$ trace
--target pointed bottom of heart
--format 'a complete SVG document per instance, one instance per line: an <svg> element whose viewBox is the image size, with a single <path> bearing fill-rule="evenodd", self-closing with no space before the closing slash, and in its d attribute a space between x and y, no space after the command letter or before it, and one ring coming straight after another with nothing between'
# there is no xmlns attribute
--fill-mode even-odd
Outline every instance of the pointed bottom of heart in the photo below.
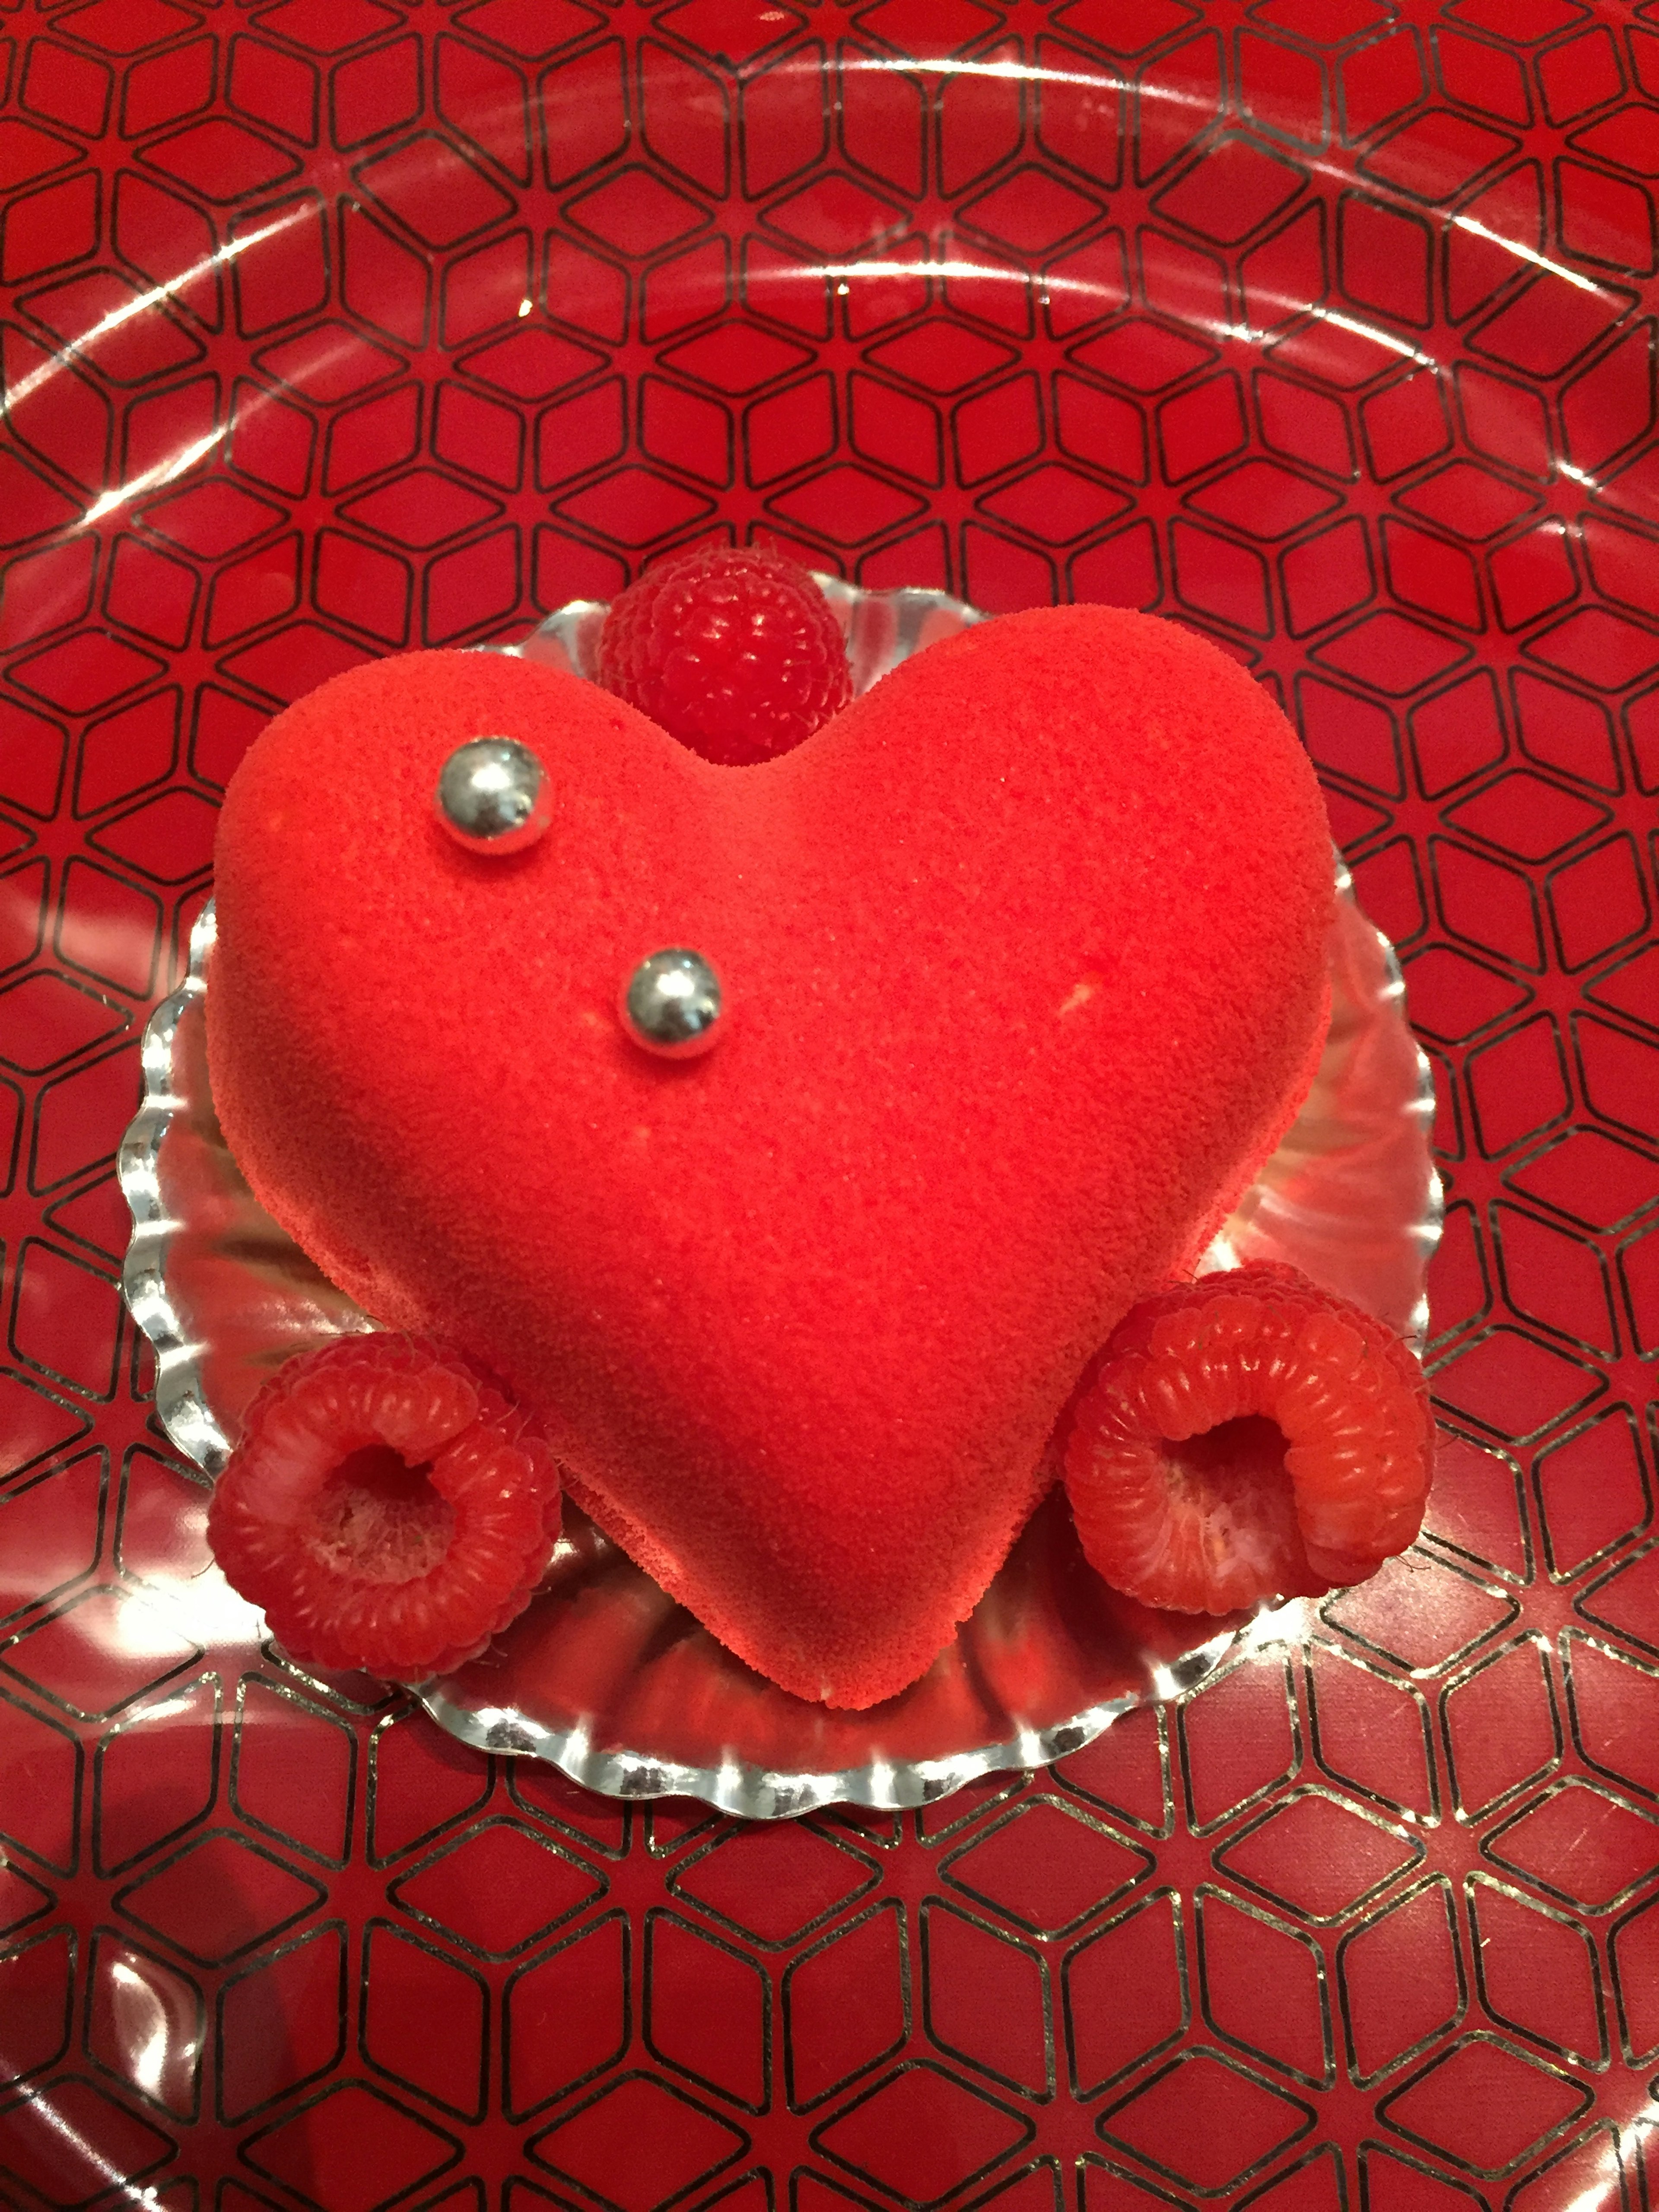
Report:
<svg viewBox="0 0 1659 2212"><path fill-rule="evenodd" d="M1200 1679L1222 1657L1245 1618L1157 1613L1103 1585L1083 1558L1063 1492L1043 1499L980 1604L926 1674L898 1695L863 1711L841 1711L793 1696L746 1666L665 1593L579 1510L567 1502L562 1539L545 1589L483 1659L422 1692L422 1701L446 1729L482 1747L547 1758L584 1786L621 1796L690 1795L753 1818L796 1812L841 1799L883 1807L927 1803L981 1772L1036 1764L1079 1748L1122 1712Z"/></svg>

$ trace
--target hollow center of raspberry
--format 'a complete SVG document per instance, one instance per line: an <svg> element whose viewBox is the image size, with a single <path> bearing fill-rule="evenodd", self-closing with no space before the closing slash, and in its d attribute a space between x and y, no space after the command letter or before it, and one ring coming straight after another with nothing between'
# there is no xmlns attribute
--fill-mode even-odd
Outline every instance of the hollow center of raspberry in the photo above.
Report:
<svg viewBox="0 0 1659 2212"><path fill-rule="evenodd" d="M1288 1499L1291 1487L1285 1463L1286 1440L1278 1424L1267 1416L1250 1415L1224 1421L1185 1440L1166 1442L1163 1447L1174 1478L1188 1481L1198 1494L1217 1499L1237 1500L1273 1487L1281 1487Z"/></svg>
<svg viewBox="0 0 1659 2212"><path fill-rule="evenodd" d="M430 1462L411 1466L390 1447L376 1444L353 1452L342 1461L319 1493L315 1508L314 1532L318 1547L335 1570L356 1580L388 1584L406 1583L431 1572L449 1549L454 1531L454 1510L430 1482Z"/></svg>
<svg viewBox="0 0 1659 2212"><path fill-rule="evenodd" d="M1277 1423L1265 1416L1246 1416L1224 1421L1185 1440L1164 1442L1161 1448L1177 1517L1190 1517L1207 1529L1211 1541L1300 1565L1304 1561L1293 1486L1284 1461L1288 1442Z"/></svg>

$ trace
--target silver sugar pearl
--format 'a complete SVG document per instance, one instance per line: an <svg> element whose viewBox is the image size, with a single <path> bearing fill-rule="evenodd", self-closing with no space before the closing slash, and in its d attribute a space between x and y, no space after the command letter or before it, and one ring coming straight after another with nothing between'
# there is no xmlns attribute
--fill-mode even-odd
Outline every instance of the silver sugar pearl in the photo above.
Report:
<svg viewBox="0 0 1659 2212"><path fill-rule="evenodd" d="M439 822L459 845L468 852L494 856L517 854L535 842L547 830L551 817L551 792L538 758L528 748L508 738L483 736L460 745L445 762L437 786L435 803Z"/></svg>
<svg viewBox="0 0 1659 2212"><path fill-rule="evenodd" d="M718 976L708 961L693 949L673 947L658 951L640 962L621 994L620 1012L623 1023L634 1042L655 1055L679 1060L696 1057L714 1044L721 1009L721 989Z"/></svg>

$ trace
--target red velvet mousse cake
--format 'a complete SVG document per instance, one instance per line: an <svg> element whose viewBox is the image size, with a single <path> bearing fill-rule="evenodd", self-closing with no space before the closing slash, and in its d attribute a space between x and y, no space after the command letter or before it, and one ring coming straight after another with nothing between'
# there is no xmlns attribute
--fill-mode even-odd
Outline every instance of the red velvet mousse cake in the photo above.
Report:
<svg viewBox="0 0 1659 2212"><path fill-rule="evenodd" d="M592 1517L732 1651L792 1692L855 1708L890 1697L924 1673L1002 1562L1044 1482L1045 1448L1085 1370L1133 1304L1192 1267L1304 1098L1324 1035L1331 857L1323 805L1301 745L1262 690L1216 649L1168 622L1081 605L1002 617L913 657L786 755L738 767L700 757L617 696L546 667L489 653L422 653L349 672L283 713L255 743L227 794L216 853L219 936L208 1000L211 1084L225 1133L258 1199L325 1272L383 1324L452 1346L513 1392ZM525 748L538 802L526 836L472 849L448 831L434 799L452 757L482 738ZM708 1002L688 1055L639 1013L640 981Z"/></svg>

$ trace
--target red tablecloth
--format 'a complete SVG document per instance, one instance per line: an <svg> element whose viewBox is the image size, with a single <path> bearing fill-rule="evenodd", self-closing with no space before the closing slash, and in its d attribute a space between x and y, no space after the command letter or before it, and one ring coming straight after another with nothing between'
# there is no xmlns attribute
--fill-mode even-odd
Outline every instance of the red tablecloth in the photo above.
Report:
<svg viewBox="0 0 1659 2212"><path fill-rule="evenodd" d="M589 2208L982 2205L1054 2212L1264 2200L1279 2212L1643 2206L1659 2062L1659 1557L1650 1541L1659 1291L1659 950L1652 940L1659 720L1659 448L1654 445L1659 6L1610 0L489 0L8 1L0 12L3 449L0 453L0 2197L9 2206ZM245 745L280 703L371 654L516 636L563 599L611 594L652 555L719 528L778 540L865 582L942 584L994 611L1072 596L1158 608L1218 638L1299 720L1368 908L1403 951L1414 1019L1436 1061L1450 1212L1433 1279L1434 1383L1449 1441L1425 1540L1379 1581L1055 1769L969 1790L929 1814L742 1828L680 1802L626 1812L529 1765L490 1766L392 1698L322 1692L260 1652L202 1577L202 1489L149 1418L147 1365L115 1285L126 1225L110 1161L137 1095L139 1031L206 894L216 803Z"/></svg>

